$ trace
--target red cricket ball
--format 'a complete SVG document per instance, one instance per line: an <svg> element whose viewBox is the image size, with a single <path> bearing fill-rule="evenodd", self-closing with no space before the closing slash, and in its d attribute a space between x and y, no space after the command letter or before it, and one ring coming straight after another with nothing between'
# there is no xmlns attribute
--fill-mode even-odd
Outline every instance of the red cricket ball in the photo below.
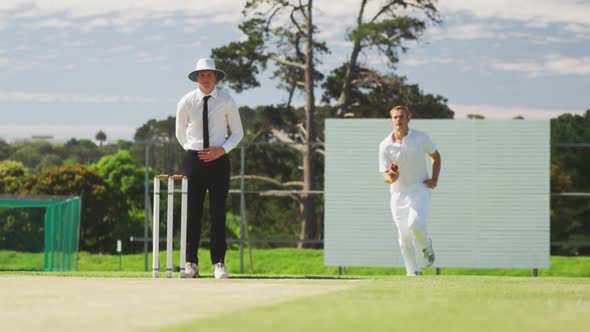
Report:
<svg viewBox="0 0 590 332"><path fill-rule="evenodd" d="M394 163L392 163L390 167L391 170L396 171L398 170L398 165Z"/></svg>

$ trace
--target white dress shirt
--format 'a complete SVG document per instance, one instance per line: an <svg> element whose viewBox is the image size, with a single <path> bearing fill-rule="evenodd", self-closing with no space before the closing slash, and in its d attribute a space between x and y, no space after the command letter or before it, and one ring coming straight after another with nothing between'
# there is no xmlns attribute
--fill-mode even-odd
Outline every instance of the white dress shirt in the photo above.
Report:
<svg viewBox="0 0 590 332"><path fill-rule="evenodd" d="M426 154L430 155L436 151L436 147L428 135L421 131L409 129L408 135L404 137L401 144L393 141L392 136L393 132L388 135L379 145L379 170L382 174L390 168L391 163L395 163L398 165L399 177L397 181L390 185L390 192L410 192L422 188L426 188L422 181L429 179L429 175L426 164Z"/></svg>
<svg viewBox="0 0 590 332"><path fill-rule="evenodd" d="M208 107L209 139L210 147L223 147L227 153L237 146L244 134L240 117L236 104L232 97L228 94L215 88L211 93L207 103ZM176 122L176 136L182 147L186 150L203 150L203 106L205 94L201 89L197 88L184 96L177 105ZM228 137L228 126L232 134Z"/></svg>

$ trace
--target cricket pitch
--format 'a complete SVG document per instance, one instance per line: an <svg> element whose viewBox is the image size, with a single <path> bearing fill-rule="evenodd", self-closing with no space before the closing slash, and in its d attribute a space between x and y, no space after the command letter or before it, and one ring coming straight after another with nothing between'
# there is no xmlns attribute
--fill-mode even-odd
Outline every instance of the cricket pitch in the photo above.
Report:
<svg viewBox="0 0 590 332"><path fill-rule="evenodd" d="M359 285L360 281L350 280L261 279L183 279L91 278L40 276L10 276L0 276L0 320L5 331L139 331L152 330L188 321L208 318L230 312L257 306L266 306L309 296L341 290Z"/></svg>

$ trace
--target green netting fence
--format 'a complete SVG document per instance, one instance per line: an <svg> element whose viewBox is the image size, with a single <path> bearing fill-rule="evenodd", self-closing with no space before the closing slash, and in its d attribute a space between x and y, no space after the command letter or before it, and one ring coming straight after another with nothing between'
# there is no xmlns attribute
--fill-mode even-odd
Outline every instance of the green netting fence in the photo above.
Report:
<svg viewBox="0 0 590 332"><path fill-rule="evenodd" d="M81 199L77 197L51 196L28 196L0 195L0 208L9 208L13 209L26 208L45 208L44 221L44 271L76 271L77 269L79 238L80 231Z"/></svg>

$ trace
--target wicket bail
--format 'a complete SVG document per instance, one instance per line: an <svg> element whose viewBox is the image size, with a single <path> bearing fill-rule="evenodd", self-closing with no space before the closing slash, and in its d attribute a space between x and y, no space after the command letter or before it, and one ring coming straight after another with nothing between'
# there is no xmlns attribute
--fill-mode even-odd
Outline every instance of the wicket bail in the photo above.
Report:
<svg viewBox="0 0 590 332"><path fill-rule="evenodd" d="M175 180L182 180L181 193L181 221L180 244L180 272L179 276L182 277L184 273L184 269L186 261L186 244L187 222L187 204L188 180L186 176L182 175L172 175L162 174L154 177L153 224L152 236L153 244L153 259L152 263L153 273L153 278L157 278L159 271L159 225L160 203L160 181L163 179L168 179L167 192L167 221L166 252L166 277L171 279L172 273L173 230L173 216L174 188Z"/></svg>

